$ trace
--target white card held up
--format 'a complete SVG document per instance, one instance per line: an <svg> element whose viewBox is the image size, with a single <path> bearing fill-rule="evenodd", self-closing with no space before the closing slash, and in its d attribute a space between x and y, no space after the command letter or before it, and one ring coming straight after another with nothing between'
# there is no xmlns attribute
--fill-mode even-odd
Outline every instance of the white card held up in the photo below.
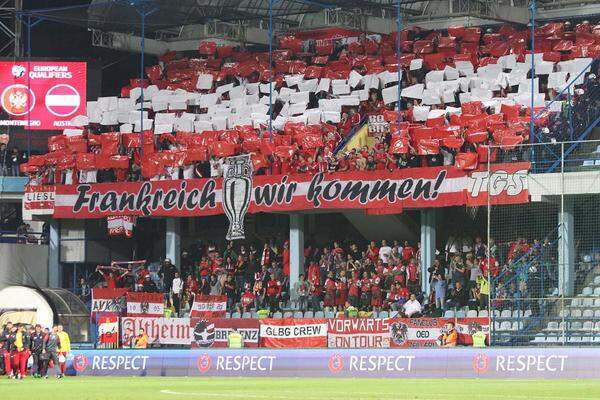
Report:
<svg viewBox="0 0 600 400"><path fill-rule="evenodd" d="M234 86L233 82L229 84L223 85L217 87L215 91L216 94L220 96L225 93L229 92Z"/></svg>
<svg viewBox="0 0 600 400"><path fill-rule="evenodd" d="M403 88L402 89L401 96L406 98L421 99L422 99L423 95L424 88L424 84L416 84L411 86Z"/></svg>
<svg viewBox="0 0 600 400"><path fill-rule="evenodd" d="M298 103L290 104L288 114L291 116L299 115L304 113L307 107L307 103L303 102Z"/></svg>
<svg viewBox="0 0 600 400"><path fill-rule="evenodd" d="M452 90L444 90L443 94L442 95L442 99L444 103L453 103L456 101L455 98L455 92Z"/></svg>
<svg viewBox="0 0 600 400"><path fill-rule="evenodd" d="M83 133L83 129L80 129L68 128L63 130L63 135L67 136L68 137L81 136Z"/></svg>
<svg viewBox="0 0 600 400"><path fill-rule="evenodd" d="M213 75L211 74L200 74L197 81L196 88L200 90L209 90L212 88L213 80Z"/></svg>
<svg viewBox="0 0 600 400"><path fill-rule="evenodd" d="M423 59L414 59L410 61L410 63L409 70L412 71L421 69L423 66Z"/></svg>
<svg viewBox="0 0 600 400"><path fill-rule="evenodd" d="M159 135L165 133L172 133L173 131L173 124L155 124L154 129L154 134Z"/></svg>
<svg viewBox="0 0 600 400"><path fill-rule="evenodd" d="M290 94L290 103L308 103L309 101L309 97L310 93L308 92L295 92Z"/></svg>
<svg viewBox="0 0 600 400"><path fill-rule="evenodd" d="M439 91L436 89L426 89L423 91L423 95L422 104L425 105L433 105L442 104L441 97Z"/></svg>
<svg viewBox="0 0 600 400"><path fill-rule="evenodd" d="M545 61L541 61L543 62L538 63L535 68L535 74L538 75L548 75L554 71L554 62Z"/></svg>
<svg viewBox="0 0 600 400"><path fill-rule="evenodd" d="M437 109L433 110L430 110L428 114L428 119L431 119L446 115L446 110L442 110Z"/></svg>
<svg viewBox="0 0 600 400"><path fill-rule="evenodd" d="M340 123L341 119L341 115L339 112L325 111L327 112L322 112L322 116L321 121L325 123Z"/></svg>
<svg viewBox="0 0 600 400"><path fill-rule="evenodd" d="M141 132L142 126L143 124L143 130L152 130L153 128L153 120L151 119L145 119L142 121L138 120L134 122L134 132Z"/></svg>
<svg viewBox="0 0 600 400"><path fill-rule="evenodd" d="M350 95L346 96L341 96L337 99L339 103L343 106L359 106L360 104L360 99L358 96L354 95Z"/></svg>
<svg viewBox="0 0 600 400"><path fill-rule="evenodd" d="M398 95L398 85L382 89L382 94L383 100L385 104L390 104L398 101L399 100Z"/></svg>
<svg viewBox="0 0 600 400"><path fill-rule="evenodd" d="M213 126L211 121L196 121L194 124L194 131L198 133L202 133L206 131L212 131Z"/></svg>
<svg viewBox="0 0 600 400"><path fill-rule="evenodd" d="M85 126L89 125L90 121L89 117L85 115L79 115L73 118L72 118L70 122L72 126ZM128 122L128 121L129 120L125 121Z"/></svg>
<svg viewBox="0 0 600 400"><path fill-rule="evenodd" d="M155 116L155 124L157 125L168 124L172 124L174 123L176 118L176 114L174 113L156 113ZM139 112L138 114L138 119L139 117Z"/></svg>
<svg viewBox="0 0 600 400"><path fill-rule="evenodd" d="M507 69L511 70L515 67L517 60L515 55L514 54L510 54L508 55L502 56L498 58L497 64L501 66L503 69Z"/></svg>
<svg viewBox="0 0 600 400"><path fill-rule="evenodd" d="M417 122L424 121L428 120L427 119L429 114L430 108L429 106L414 106L413 109L413 120Z"/></svg>
<svg viewBox="0 0 600 400"><path fill-rule="evenodd" d="M373 89L378 89L380 85L379 79L377 75L375 74L372 74L364 76L363 80L364 84L364 88L368 90Z"/></svg>
<svg viewBox="0 0 600 400"><path fill-rule="evenodd" d="M459 78L459 71L455 68L449 67L451 66L446 66L444 70L444 79L447 80L455 80Z"/></svg>
<svg viewBox="0 0 600 400"><path fill-rule="evenodd" d="M319 81L318 79L309 79L311 80L306 80L298 84L298 87L299 91L316 92L317 90L318 85Z"/></svg>
<svg viewBox="0 0 600 400"><path fill-rule="evenodd" d="M212 120L212 125L214 130L225 130L227 127L227 117L225 116L213 116L211 120Z"/></svg>
<svg viewBox="0 0 600 400"><path fill-rule="evenodd" d="M444 80L444 71L431 71L426 74L425 79L426 83L431 82L440 82Z"/></svg>
<svg viewBox="0 0 600 400"><path fill-rule="evenodd" d="M351 88L354 88L360 84L364 77L357 72L358 71L352 70L350 73L348 80L348 84L349 84Z"/></svg>
<svg viewBox="0 0 600 400"><path fill-rule="evenodd" d="M368 100L369 96L369 91L368 89L365 89L361 90L355 90L351 92L351 95L356 96L358 97L360 101L364 101Z"/></svg>
<svg viewBox="0 0 600 400"><path fill-rule="evenodd" d="M318 85L317 92L322 92L320 91L328 92L331 84L331 79L327 78L321 78Z"/></svg>
<svg viewBox="0 0 600 400"><path fill-rule="evenodd" d="M304 75L286 75L285 78L286 83L288 87L290 87L298 85L303 81Z"/></svg>
<svg viewBox="0 0 600 400"><path fill-rule="evenodd" d="M567 79L567 75L568 73L564 71L560 71L558 72L553 72L549 74L548 79L548 88L554 89L561 90L563 89L566 83Z"/></svg>
<svg viewBox="0 0 600 400"><path fill-rule="evenodd" d="M128 123L120 125L119 130L120 133L132 133L133 131L133 125Z"/></svg>
<svg viewBox="0 0 600 400"><path fill-rule="evenodd" d="M340 84L336 85L332 85L332 94L335 95L339 95L350 94L350 86L347 84Z"/></svg>
<svg viewBox="0 0 600 400"><path fill-rule="evenodd" d="M193 120L178 118L175 122L174 128L176 131L180 131L191 132L194 130L194 122Z"/></svg>
<svg viewBox="0 0 600 400"><path fill-rule="evenodd" d="M245 85L247 90L248 94L258 94L259 92L259 84L258 82L256 83L248 83Z"/></svg>
<svg viewBox="0 0 600 400"><path fill-rule="evenodd" d="M318 124L320 123L321 115L321 111L318 109L310 109L306 110L305 114L307 118L307 124Z"/></svg>

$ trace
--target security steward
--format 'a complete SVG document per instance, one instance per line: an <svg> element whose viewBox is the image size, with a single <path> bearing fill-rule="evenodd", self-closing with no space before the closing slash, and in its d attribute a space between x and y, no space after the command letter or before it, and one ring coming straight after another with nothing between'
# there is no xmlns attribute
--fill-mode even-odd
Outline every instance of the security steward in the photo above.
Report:
<svg viewBox="0 0 600 400"><path fill-rule="evenodd" d="M242 335L238 332L236 328L233 328L230 332L228 336L228 347L231 348L243 348L243 339Z"/></svg>

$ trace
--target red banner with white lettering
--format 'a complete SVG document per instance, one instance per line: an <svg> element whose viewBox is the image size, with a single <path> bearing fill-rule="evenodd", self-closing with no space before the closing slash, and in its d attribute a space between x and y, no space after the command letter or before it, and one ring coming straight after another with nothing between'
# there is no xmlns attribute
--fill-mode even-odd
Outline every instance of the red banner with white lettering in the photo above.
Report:
<svg viewBox="0 0 600 400"><path fill-rule="evenodd" d="M349 318L345 319L340 318L328 320L328 348L390 348L390 323L395 320L387 318L380 319L376 318Z"/></svg>
<svg viewBox="0 0 600 400"><path fill-rule="evenodd" d="M226 312L226 308L227 296L223 295L196 295L189 315L193 318L217 318L224 317Z"/></svg>
<svg viewBox="0 0 600 400"><path fill-rule="evenodd" d="M107 228L109 236L123 236L127 238L133 237L134 232L134 228L136 224L137 220L137 216L108 216L107 219Z"/></svg>
<svg viewBox="0 0 600 400"><path fill-rule="evenodd" d="M86 62L37 61L13 60L15 61L0 61L0 83L2 90L0 97L0 106L7 117L0 120L0 125L9 126L22 126L26 129L39 130L60 130L71 126L70 122L76 115L86 115Z"/></svg>
<svg viewBox="0 0 600 400"><path fill-rule="evenodd" d="M91 312L93 316L96 313L109 312L119 314L126 310L126 298L127 288L121 288L112 289L104 288L94 288L92 291L92 301Z"/></svg>
<svg viewBox="0 0 600 400"><path fill-rule="evenodd" d="M259 319L260 327L260 347L277 348L312 348L327 347L327 339L328 325L326 319L314 318L282 318L280 319Z"/></svg>
<svg viewBox="0 0 600 400"><path fill-rule="evenodd" d="M487 190L489 185L493 204L516 204L528 202L527 176L529 163L493 164L489 178L487 168L469 172L452 167L411 168L393 171L358 171L327 174L267 175L253 177L248 213L279 212L321 209L363 209L367 210L442 207L464 205L478 205L487 204ZM222 178L206 179L67 185L56 185L54 218L99 218L114 215L131 215L189 217L222 214Z"/></svg>
<svg viewBox="0 0 600 400"><path fill-rule="evenodd" d="M127 298L127 315L130 317L162 317L164 314L164 294L159 293L128 292L126 296Z"/></svg>
<svg viewBox="0 0 600 400"><path fill-rule="evenodd" d="M191 318L191 324L193 336L190 347L195 348L228 347L228 336L234 327L242 336L244 348L255 348L259 346L259 320L247 318L234 319L226 318Z"/></svg>
<svg viewBox="0 0 600 400"><path fill-rule="evenodd" d="M54 213L55 191L55 186L51 185L29 185L25 187L23 200L22 203L22 210L23 220L32 220L32 215L51 215Z"/></svg>

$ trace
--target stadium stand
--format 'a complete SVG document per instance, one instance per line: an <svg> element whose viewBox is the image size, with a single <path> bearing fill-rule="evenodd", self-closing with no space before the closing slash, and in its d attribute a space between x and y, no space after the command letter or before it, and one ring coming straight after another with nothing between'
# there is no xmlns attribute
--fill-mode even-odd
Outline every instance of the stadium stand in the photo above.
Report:
<svg viewBox="0 0 600 400"><path fill-rule="evenodd" d="M196 55L180 59L176 53L163 54L160 64L146 68L147 79L131 79L119 97L103 97L88 103L87 116L78 116L72 121L82 129L71 129L49 139L49 154L33 157L20 168L37 183L84 183L148 179L153 180L216 176L222 174L222 157L249 152L256 174L311 173L329 171L391 169L428 165L454 165L467 171L488 160L486 144L502 146L489 156L491 161L521 160L529 156L514 149L523 142L552 142L569 138L583 140L598 117L600 96L598 67L600 28L589 23L550 22L536 29L537 53L532 57L528 48L529 31L506 25L493 29L454 27L444 31L402 30L400 36L400 53L395 53L397 35L364 35L338 38L334 41L302 40L293 35L279 36L279 49L273 53L273 64L270 69L268 53L253 52L230 46L218 46L213 42L202 42ZM371 115L381 115L389 124L389 132L376 135L360 146L348 146L349 139L358 133ZM540 151L530 160L548 172L557 167L546 151ZM534 109L535 137L530 139L531 105ZM531 86L531 65L536 77L533 92ZM400 90L401 112L395 111ZM401 80L398 85L398 61L402 67ZM579 166L587 166L595 160L584 160Z"/></svg>

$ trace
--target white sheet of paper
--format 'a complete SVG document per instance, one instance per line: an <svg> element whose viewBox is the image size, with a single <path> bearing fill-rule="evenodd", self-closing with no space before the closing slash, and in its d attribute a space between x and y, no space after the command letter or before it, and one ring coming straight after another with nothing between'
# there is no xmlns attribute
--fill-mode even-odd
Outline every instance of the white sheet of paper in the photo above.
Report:
<svg viewBox="0 0 600 400"><path fill-rule="evenodd" d="M412 61L411 59L409 70L412 71L421 69L423 65L423 59L413 59Z"/></svg>
<svg viewBox="0 0 600 400"><path fill-rule="evenodd" d="M179 118L175 121L174 128L177 131L193 132L194 128L194 120L184 119Z"/></svg>
<svg viewBox="0 0 600 400"><path fill-rule="evenodd" d="M451 103L455 102L455 91L451 90L444 90L443 94L442 95L442 101L445 103Z"/></svg>
<svg viewBox="0 0 600 400"><path fill-rule="evenodd" d="M318 109L310 109L306 110L305 114L307 118L307 124L318 124L320 123L321 115L321 111Z"/></svg>
<svg viewBox="0 0 600 400"><path fill-rule="evenodd" d="M230 91L234 86L233 82L229 84L223 85L216 88L215 93L220 96L224 93L226 93Z"/></svg>
<svg viewBox="0 0 600 400"><path fill-rule="evenodd" d="M316 91L318 86L319 80L317 79L312 79L301 82L298 86L299 91L314 92Z"/></svg>
<svg viewBox="0 0 600 400"><path fill-rule="evenodd" d="M310 93L308 92L296 92L290 94L290 103L308 103L309 101L309 97Z"/></svg>
<svg viewBox="0 0 600 400"><path fill-rule="evenodd" d="M446 66L444 70L444 79L447 80L455 80L459 78L459 71L455 68L449 67L451 66Z"/></svg>
<svg viewBox="0 0 600 400"><path fill-rule="evenodd" d="M349 95L347 96L341 96L337 99L342 106L359 106L360 104L360 99L358 96L354 95Z"/></svg>
<svg viewBox="0 0 600 400"><path fill-rule="evenodd" d="M247 90L248 94L258 94L259 92L259 84L258 82L256 83L248 83L245 85Z"/></svg>
<svg viewBox="0 0 600 400"><path fill-rule="evenodd" d="M174 113L156 113L155 116L155 123L156 125L169 124L174 124L176 118L176 114ZM138 116L139 118L139 113Z"/></svg>
<svg viewBox="0 0 600 400"><path fill-rule="evenodd" d="M355 90L351 92L351 95L358 96L360 101L364 101L368 100L369 94L369 90L365 89L361 90Z"/></svg>
<svg viewBox="0 0 600 400"><path fill-rule="evenodd" d="M459 100L461 104L472 101L471 100L471 93L467 93L469 92L465 93L459 93Z"/></svg>
<svg viewBox="0 0 600 400"><path fill-rule="evenodd" d="M444 71L431 71L427 73L425 77L425 81L426 83L431 82L440 82L444 80Z"/></svg>
<svg viewBox="0 0 600 400"><path fill-rule="evenodd" d="M213 127L211 121L196 121L194 124L194 131L198 133L201 133L205 131L211 131Z"/></svg>
<svg viewBox="0 0 600 400"><path fill-rule="evenodd" d="M325 123L340 123L341 119L341 115L339 112L325 111L327 112L322 112L322 116L321 121Z"/></svg>
<svg viewBox="0 0 600 400"><path fill-rule="evenodd" d="M437 109L433 110L430 110L428 114L428 119L431 119L446 115L446 110L442 110Z"/></svg>
<svg viewBox="0 0 600 400"><path fill-rule="evenodd" d="M354 88L360 84L364 77L357 72L358 71L352 70L350 73L348 80L348 84L349 84L351 88Z"/></svg>
<svg viewBox="0 0 600 400"><path fill-rule="evenodd" d="M120 133L133 133L133 125L128 123L120 125L119 129Z"/></svg>
<svg viewBox="0 0 600 400"><path fill-rule="evenodd" d="M436 89L426 89L423 91L423 95L422 104L425 105L433 105L442 104L441 97L439 91Z"/></svg>
<svg viewBox="0 0 600 400"><path fill-rule="evenodd" d="M492 91L487 89L483 89L473 88L471 91L471 101L482 101L489 100L493 97L493 93Z"/></svg>
<svg viewBox="0 0 600 400"><path fill-rule="evenodd" d="M302 102L298 103L294 103L289 106L289 110L288 112L290 116L293 116L301 114L305 112L308 103Z"/></svg>
<svg viewBox="0 0 600 400"><path fill-rule="evenodd" d="M70 122L72 126L85 126L89 125L90 121L89 117L85 115L79 115L73 118L72 118ZM128 122L128 120L124 122ZM128 112L127 115L128 117Z"/></svg>
<svg viewBox="0 0 600 400"><path fill-rule="evenodd" d="M154 127L154 134L159 135L165 133L172 133L173 131L173 124L155 124Z"/></svg>
<svg viewBox="0 0 600 400"><path fill-rule="evenodd" d="M364 84L364 88L368 90L371 89L378 89L380 85L379 79L377 75L375 74L372 74L364 76L363 80Z"/></svg>
<svg viewBox="0 0 600 400"><path fill-rule="evenodd" d="M81 136L83 133L83 129L80 129L68 128L63 130L63 135L67 136L68 137Z"/></svg>
<svg viewBox="0 0 600 400"><path fill-rule="evenodd" d="M384 103L387 104L393 103L398 101L398 85L396 85L391 87L382 89L382 95Z"/></svg>
<svg viewBox="0 0 600 400"><path fill-rule="evenodd" d="M200 74L198 77L198 82L197 80L196 88L202 90L209 90L212 88L213 80L213 75L211 74Z"/></svg>
<svg viewBox="0 0 600 400"><path fill-rule="evenodd" d="M221 116L213 116L212 119L212 125L214 130L225 130L227 127L227 117Z"/></svg>
<svg viewBox="0 0 600 400"><path fill-rule="evenodd" d="M284 79L285 79L287 86L290 87L300 84L303 81L304 75L286 75Z"/></svg>
<svg viewBox="0 0 600 400"><path fill-rule="evenodd" d="M421 99L422 99L425 85L423 84L417 84L403 88L402 89L401 96L406 98Z"/></svg>
<svg viewBox="0 0 600 400"><path fill-rule="evenodd" d="M567 75L568 73L564 71L560 71L558 72L554 72L549 74L548 81L548 88L560 90L562 90L565 86L567 79Z"/></svg>
<svg viewBox="0 0 600 400"><path fill-rule="evenodd" d="M330 84L331 86L331 79L327 78L321 78L318 85L317 92L326 91L324 92L329 92Z"/></svg>
<svg viewBox="0 0 600 400"><path fill-rule="evenodd" d="M503 69L513 69L516 64L517 60L515 55L514 54L510 54L508 55L499 57L498 60L498 65L502 66Z"/></svg>
<svg viewBox="0 0 600 400"><path fill-rule="evenodd" d="M141 132L142 124L143 121L143 129L146 130L152 130L153 128L153 120L151 119L145 119L142 121L138 120L134 122L134 132Z"/></svg>
<svg viewBox="0 0 600 400"><path fill-rule="evenodd" d="M350 86L347 84L338 84L336 85L332 85L332 94L335 95L339 95L350 94Z"/></svg>
<svg viewBox="0 0 600 400"><path fill-rule="evenodd" d="M535 72L536 76L539 75L548 75L554 71L554 62L544 61L543 61L538 64L537 64L535 68Z"/></svg>
<svg viewBox="0 0 600 400"><path fill-rule="evenodd" d="M427 120L430 109L430 107L428 106L414 106L413 109L413 120L417 122L423 121Z"/></svg>

